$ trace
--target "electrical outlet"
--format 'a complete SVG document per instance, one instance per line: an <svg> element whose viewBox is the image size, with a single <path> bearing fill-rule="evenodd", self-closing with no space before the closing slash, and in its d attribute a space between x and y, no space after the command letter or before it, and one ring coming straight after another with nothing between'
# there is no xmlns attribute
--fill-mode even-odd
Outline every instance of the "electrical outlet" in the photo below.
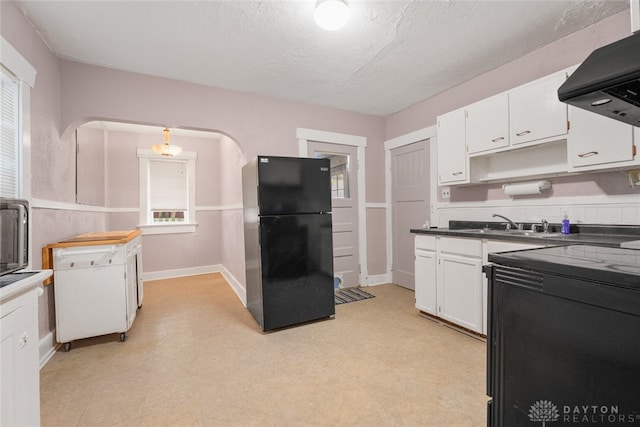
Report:
<svg viewBox="0 0 640 427"><path fill-rule="evenodd" d="M444 199L450 199L451 195L450 191L450 187L442 187L441 190L441 198Z"/></svg>
<svg viewBox="0 0 640 427"><path fill-rule="evenodd" d="M632 170L628 171L629 182L630 186L640 186L640 169L636 169L638 170Z"/></svg>

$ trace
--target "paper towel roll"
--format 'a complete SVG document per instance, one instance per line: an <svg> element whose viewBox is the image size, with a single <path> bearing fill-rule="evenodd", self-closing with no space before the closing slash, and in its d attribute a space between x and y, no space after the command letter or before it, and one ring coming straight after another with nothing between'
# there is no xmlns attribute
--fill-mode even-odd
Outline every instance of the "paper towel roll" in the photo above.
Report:
<svg viewBox="0 0 640 427"><path fill-rule="evenodd" d="M548 189L551 185L549 181L535 181L537 182L532 182L512 184L507 184L503 185L503 189L506 195L512 196L523 195L527 195L540 194L543 189Z"/></svg>

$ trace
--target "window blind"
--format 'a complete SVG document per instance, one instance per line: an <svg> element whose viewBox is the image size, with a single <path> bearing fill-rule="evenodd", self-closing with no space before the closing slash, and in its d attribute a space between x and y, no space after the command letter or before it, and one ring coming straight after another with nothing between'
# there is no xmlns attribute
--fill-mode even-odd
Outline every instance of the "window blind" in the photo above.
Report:
<svg viewBox="0 0 640 427"><path fill-rule="evenodd" d="M19 137L19 83L3 68L1 68L1 116L0 151L0 196L7 197L19 197L20 150Z"/></svg>
<svg viewBox="0 0 640 427"><path fill-rule="evenodd" d="M188 188L187 165L187 161L151 160L149 162L149 202L151 211L188 211Z"/></svg>

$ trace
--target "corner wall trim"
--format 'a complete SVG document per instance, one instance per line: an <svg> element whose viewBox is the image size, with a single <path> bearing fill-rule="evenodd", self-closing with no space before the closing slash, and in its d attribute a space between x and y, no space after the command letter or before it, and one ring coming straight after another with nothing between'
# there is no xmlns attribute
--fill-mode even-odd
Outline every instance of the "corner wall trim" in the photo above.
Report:
<svg viewBox="0 0 640 427"><path fill-rule="evenodd" d="M57 344L55 341L55 330L50 332L39 340L39 369L43 368L55 354L57 348Z"/></svg>
<svg viewBox="0 0 640 427"><path fill-rule="evenodd" d="M247 306L246 293L246 288L222 265L221 275L222 274L241 301L245 307Z"/></svg>

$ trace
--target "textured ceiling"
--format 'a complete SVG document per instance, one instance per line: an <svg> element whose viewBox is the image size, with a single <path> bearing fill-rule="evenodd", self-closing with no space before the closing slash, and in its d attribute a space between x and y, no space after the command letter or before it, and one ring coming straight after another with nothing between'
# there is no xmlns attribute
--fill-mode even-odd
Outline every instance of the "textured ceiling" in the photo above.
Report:
<svg viewBox="0 0 640 427"><path fill-rule="evenodd" d="M199 1L27 1L16 2L55 53L62 58L113 68L342 109L385 116L401 110L629 7L628 0L443 1L367 0L350 0L351 17L343 29L331 32L318 28L313 19L314 0L262 1L237 0Z"/></svg>

